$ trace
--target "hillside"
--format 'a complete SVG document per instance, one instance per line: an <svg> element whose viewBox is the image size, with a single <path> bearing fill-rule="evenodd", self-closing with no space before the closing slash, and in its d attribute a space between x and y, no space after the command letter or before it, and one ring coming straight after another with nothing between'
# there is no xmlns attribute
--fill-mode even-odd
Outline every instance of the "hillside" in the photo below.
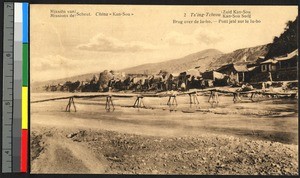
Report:
<svg viewBox="0 0 300 178"><path fill-rule="evenodd" d="M216 68L229 63L233 63L246 62L244 61L251 62L255 62L258 58L260 56L265 56L268 52L271 44L266 44L268 45L262 45L254 47L248 48L239 49L234 51L230 53L225 54L220 57L211 63L212 64L207 67L209 68Z"/></svg>
<svg viewBox="0 0 300 178"><path fill-rule="evenodd" d="M134 67L122 70L127 73L145 73L143 72L152 73L158 73L160 69L173 73L180 72L199 66L199 71L205 71L206 69L210 69L217 68L223 65L230 63L237 63L246 61L249 62L255 62L259 56L265 56L268 52L270 44L247 48L245 48L236 50L230 53L223 54L219 51L215 49L210 49L198 52L184 57L163 62L151 64L147 64L141 65Z"/></svg>
<svg viewBox="0 0 300 178"><path fill-rule="evenodd" d="M153 74L157 73L161 70L165 70L172 73L176 73L180 72L193 68L197 66L200 66L200 70L205 70L208 65L213 61L214 61L219 58L222 54L223 53L215 49L208 49L195 53L191 54L187 56L180 58L157 63L153 63L145 64L129 68L122 70L126 73L134 73L132 74L141 73L145 73Z"/></svg>

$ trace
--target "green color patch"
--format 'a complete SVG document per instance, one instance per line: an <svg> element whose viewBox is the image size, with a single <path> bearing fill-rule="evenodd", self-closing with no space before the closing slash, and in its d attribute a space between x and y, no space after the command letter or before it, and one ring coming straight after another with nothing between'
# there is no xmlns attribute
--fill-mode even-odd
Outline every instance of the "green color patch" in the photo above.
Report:
<svg viewBox="0 0 300 178"><path fill-rule="evenodd" d="M28 86L28 45L27 43L23 43L23 52L22 67L22 85L24 86Z"/></svg>

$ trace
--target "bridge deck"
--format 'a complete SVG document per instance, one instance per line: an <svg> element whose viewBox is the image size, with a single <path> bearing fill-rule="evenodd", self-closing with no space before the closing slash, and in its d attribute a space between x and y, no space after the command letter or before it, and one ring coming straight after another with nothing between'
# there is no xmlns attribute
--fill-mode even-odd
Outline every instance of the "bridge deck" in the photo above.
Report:
<svg viewBox="0 0 300 178"><path fill-rule="evenodd" d="M297 93L296 91L288 92L277 92L258 90L248 91L244 91L238 92L240 91L234 91L233 88L222 89L220 88L211 88L209 89L200 89L184 92L171 92L151 93L123 93L109 92L101 93L93 94L95 93L80 95L75 95L60 97L46 99L34 101L31 101L31 103L36 103L50 101L67 99L72 98L86 98L107 97L109 96L114 97L123 97L127 98L136 97L166 97L183 95L187 95L196 94L204 92L214 92L232 94L253 94L272 95L276 95L287 96L296 95Z"/></svg>

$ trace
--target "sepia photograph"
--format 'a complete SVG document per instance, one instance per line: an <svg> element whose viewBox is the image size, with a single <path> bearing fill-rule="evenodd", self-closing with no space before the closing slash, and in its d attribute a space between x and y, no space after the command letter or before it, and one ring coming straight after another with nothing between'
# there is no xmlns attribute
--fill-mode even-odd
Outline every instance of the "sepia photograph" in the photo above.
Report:
<svg viewBox="0 0 300 178"><path fill-rule="evenodd" d="M298 30L298 6L219 6L209 5L152 5L30 4L30 173L35 174L103 174L218 175L298 175Z"/></svg>

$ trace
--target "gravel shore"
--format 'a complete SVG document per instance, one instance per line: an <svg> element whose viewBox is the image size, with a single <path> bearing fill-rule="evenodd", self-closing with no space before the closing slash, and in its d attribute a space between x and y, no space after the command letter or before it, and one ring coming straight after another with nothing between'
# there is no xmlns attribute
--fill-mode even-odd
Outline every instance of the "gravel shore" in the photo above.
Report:
<svg viewBox="0 0 300 178"><path fill-rule="evenodd" d="M210 175L298 175L298 146L285 144L277 142L257 140L250 140L246 138L239 138L231 136L222 135L206 134L190 137L169 137L143 136L132 134L119 133L114 131L94 130L56 130L42 129L37 132L32 132L31 137L31 161L36 164L44 160L39 159L39 155L47 153L47 141L50 137L58 142L70 141L76 144L84 145L99 160L105 158L105 169L104 174L187 174Z"/></svg>

